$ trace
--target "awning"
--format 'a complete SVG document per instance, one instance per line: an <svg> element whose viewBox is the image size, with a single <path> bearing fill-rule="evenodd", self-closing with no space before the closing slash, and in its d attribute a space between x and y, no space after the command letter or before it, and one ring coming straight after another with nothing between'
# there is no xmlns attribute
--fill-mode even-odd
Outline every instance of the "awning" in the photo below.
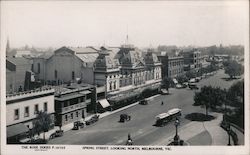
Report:
<svg viewBox="0 0 250 155"><path fill-rule="evenodd" d="M91 91L87 90L83 90L85 91L81 91L80 93L86 95L91 93Z"/></svg>
<svg viewBox="0 0 250 155"><path fill-rule="evenodd" d="M25 133L29 131L29 128L23 124L21 123L7 127L7 137L11 137L21 134Z"/></svg>
<svg viewBox="0 0 250 155"><path fill-rule="evenodd" d="M99 102L103 108L109 107L110 106L109 102L105 99L101 99L103 100L99 100Z"/></svg>

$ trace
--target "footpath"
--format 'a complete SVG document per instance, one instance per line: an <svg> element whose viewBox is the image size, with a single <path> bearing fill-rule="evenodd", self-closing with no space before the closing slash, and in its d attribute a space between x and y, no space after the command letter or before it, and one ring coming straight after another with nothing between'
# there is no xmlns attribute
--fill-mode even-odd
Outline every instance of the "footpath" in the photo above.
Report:
<svg viewBox="0 0 250 155"><path fill-rule="evenodd" d="M222 120L222 114L218 113L211 113L211 115L215 116L215 119L210 121L204 122L193 121L179 128L178 133L181 139L189 145L197 145L200 143L205 143L201 141L203 140L207 140L208 141L207 145L227 145L228 141L228 137L227 132L220 127L220 123ZM174 132L170 133L164 137L159 141L156 142L152 145L168 145L172 140L173 142L173 137L175 136L175 132L173 131ZM191 141L191 139L196 139L196 143L195 141ZM208 132L207 133L209 134L202 134L204 133Z"/></svg>

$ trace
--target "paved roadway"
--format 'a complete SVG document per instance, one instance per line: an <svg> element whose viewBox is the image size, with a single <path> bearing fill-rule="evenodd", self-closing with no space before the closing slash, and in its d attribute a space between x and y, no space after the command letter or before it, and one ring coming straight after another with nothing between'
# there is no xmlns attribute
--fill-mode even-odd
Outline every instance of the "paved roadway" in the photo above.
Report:
<svg viewBox="0 0 250 155"><path fill-rule="evenodd" d="M98 145L124 145L126 142L128 133L130 133L135 145L151 145L163 140L163 137L170 136L174 134L175 130L174 122L171 122L167 125L163 127L157 127L153 126L155 122L155 116L159 114L167 111L172 108L182 108L182 117L180 120L180 128L191 121L184 118L185 115L195 112L205 112L205 109L196 106L192 106L193 102L194 91L187 88L184 89L170 89L171 95L161 95L157 97L150 101L149 105L137 105L127 109L123 111L118 112L108 116L101 119L95 124L86 127L86 128L76 131L70 130L72 131L65 132L64 136L49 141L50 144L71 144ZM229 88L232 83L237 81L226 81L220 78L227 77L223 70L219 70L217 74L213 76L203 80L198 83L198 86L210 85L215 86L219 86L223 88ZM126 113L132 116L132 120L124 123L119 123L119 117L121 113ZM163 100L164 105L160 105Z"/></svg>

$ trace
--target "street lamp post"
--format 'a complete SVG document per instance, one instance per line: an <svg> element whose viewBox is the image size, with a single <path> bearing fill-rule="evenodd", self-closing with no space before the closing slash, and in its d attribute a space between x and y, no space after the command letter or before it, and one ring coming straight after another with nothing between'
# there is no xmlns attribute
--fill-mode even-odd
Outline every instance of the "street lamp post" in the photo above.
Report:
<svg viewBox="0 0 250 155"><path fill-rule="evenodd" d="M177 117L175 121L174 125L175 123L176 133L174 137L174 144L177 145L178 145L179 141L178 130L179 123L180 125L178 118Z"/></svg>
<svg viewBox="0 0 250 155"><path fill-rule="evenodd" d="M232 145L231 144L230 133L230 124L229 122L227 127L228 139L228 146Z"/></svg>

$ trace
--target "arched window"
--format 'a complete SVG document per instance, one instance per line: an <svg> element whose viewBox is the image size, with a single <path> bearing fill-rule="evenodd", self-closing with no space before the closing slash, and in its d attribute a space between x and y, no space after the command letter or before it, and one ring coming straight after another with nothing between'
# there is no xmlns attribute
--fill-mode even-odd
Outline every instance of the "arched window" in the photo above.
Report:
<svg viewBox="0 0 250 155"><path fill-rule="evenodd" d="M112 82L109 82L109 89L112 90Z"/></svg>

